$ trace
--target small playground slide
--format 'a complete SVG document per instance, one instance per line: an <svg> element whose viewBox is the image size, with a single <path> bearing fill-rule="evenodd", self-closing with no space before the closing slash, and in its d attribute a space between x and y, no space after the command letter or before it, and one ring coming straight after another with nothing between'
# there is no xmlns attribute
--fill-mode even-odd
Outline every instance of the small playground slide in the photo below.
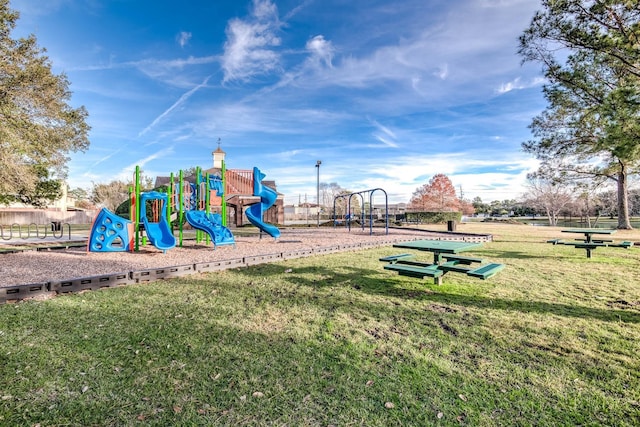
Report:
<svg viewBox="0 0 640 427"><path fill-rule="evenodd" d="M276 239L280 236L280 231L276 226L263 222L263 214L267 209L273 205L277 197L277 193L272 189L266 186L262 185L261 181L266 175L261 172L256 166L253 170L254 186L254 195L261 198L260 202L250 206L246 211L246 215L248 219L252 224Z"/></svg>
<svg viewBox="0 0 640 427"><path fill-rule="evenodd" d="M157 192L146 192L141 194L140 201L140 217L141 221L144 225L145 232L150 242L157 248L163 251L176 247L176 240L171 229L166 216L168 196L165 194ZM163 203L160 209L159 222L149 222L146 210L146 202L149 200L159 200Z"/></svg>
<svg viewBox="0 0 640 427"><path fill-rule="evenodd" d="M151 244L152 244L157 248L164 251L174 248L176 245L176 240L165 218L159 222L149 222L147 218L143 216L142 220L146 234Z"/></svg>
<svg viewBox="0 0 640 427"><path fill-rule="evenodd" d="M194 228L203 231L209 234L214 245L235 244L234 236L228 228L222 225L221 215L217 214L208 214L203 211L190 210L185 213L186 220Z"/></svg>

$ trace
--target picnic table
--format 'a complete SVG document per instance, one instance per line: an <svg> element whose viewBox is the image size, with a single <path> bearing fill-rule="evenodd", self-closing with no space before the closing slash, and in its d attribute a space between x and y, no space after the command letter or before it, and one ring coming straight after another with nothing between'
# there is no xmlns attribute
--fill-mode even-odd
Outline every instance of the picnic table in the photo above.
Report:
<svg viewBox="0 0 640 427"><path fill-rule="evenodd" d="M428 277L433 277L435 284L440 285L444 274L451 271L466 274L472 277L486 279L492 276L504 268L503 264L492 263L484 265L475 266L474 264L483 264L483 259L474 257L459 256L458 253L472 250L481 246L480 243L457 241L435 240L417 240L407 242L395 243L393 247L433 253L433 262L425 262L417 261L414 253L405 253L383 257L378 260L389 263L383 269L397 271L399 275L421 278Z"/></svg>
<svg viewBox="0 0 640 427"><path fill-rule="evenodd" d="M585 238L577 238L571 241L560 239L553 239L546 242L556 245L560 244L573 246L580 249L585 249L586 251L587 258L591 258L591 252L599 247L606 247L629 248L633 246L633 242L625 241L616 243L611 239L598 238L598 235L611 235L615 233L615 229L582 228L581 228L577 228L571 229L560 230L564 233L583 234Z"/></svg>

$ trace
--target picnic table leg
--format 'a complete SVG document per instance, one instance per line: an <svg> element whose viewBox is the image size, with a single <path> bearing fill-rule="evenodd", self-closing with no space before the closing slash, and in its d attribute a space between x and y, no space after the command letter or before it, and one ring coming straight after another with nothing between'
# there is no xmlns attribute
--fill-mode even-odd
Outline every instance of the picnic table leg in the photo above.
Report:
<svg viewBox="0 0 640 427"><path fill-rule="evenodd" d="M434 255L434 264L436 265L440 265L442 261L442 256L440 252L435 250ZM434 284L439 285L443 284L442 283L442 276L436 276L438 277L434 277Z"/></svg>
<svg viewBox="0 0 640 427"><path fill-rule="evenodd" d="M586 248L587 254L587 258L591 258L591 248Z"/></svg>
<svg viewBox="0 0 640 427"><path fill-rule="evenodd" d="M439 265L440 265L442 260L441 253L437 251L434 251L434 264Z"/></svg>

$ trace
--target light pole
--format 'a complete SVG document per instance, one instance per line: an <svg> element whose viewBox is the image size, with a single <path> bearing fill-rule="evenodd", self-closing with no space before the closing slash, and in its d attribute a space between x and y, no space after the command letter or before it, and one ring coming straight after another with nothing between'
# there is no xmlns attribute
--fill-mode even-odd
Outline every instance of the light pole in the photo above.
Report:
<svg viewBox="0 0 640 427"><path fill-rule="evenodd" d="M320 213L319 193L319 174L321 162L321 160L317 160L316 165L315 165L317 169L317 227L319 227Z"/></svg>

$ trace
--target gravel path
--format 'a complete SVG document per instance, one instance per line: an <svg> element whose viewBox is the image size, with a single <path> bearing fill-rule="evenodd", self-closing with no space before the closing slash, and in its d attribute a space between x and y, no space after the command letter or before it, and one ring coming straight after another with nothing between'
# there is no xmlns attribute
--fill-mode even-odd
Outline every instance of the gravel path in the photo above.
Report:
<svg viewBox="0 0 640 427"><path fill-rule="evenodd" d="M62 250L34 251L0 254L0 287L38 283L141 270L152 268L168 267L280 253L286 253L342 245L347 246L346 250L353 250L358 248L347 248L351 245L365 244L375 246L391 245L392 243L420 238L453 238L445 233L429 232L407 229L389 229L389 234L384 234L384 230L374 230L374 235L370 235L367 229L364 233L359 229L349 232L345 229L283 229L279 239L275 240L268 236L236 236L236 246L220 246L214 250L213 245L197 244L193 241L185 241L183 248L177 247L164 253L151 246L145 246L138 252L87 253L84 248L71 248Z"/></svg>

